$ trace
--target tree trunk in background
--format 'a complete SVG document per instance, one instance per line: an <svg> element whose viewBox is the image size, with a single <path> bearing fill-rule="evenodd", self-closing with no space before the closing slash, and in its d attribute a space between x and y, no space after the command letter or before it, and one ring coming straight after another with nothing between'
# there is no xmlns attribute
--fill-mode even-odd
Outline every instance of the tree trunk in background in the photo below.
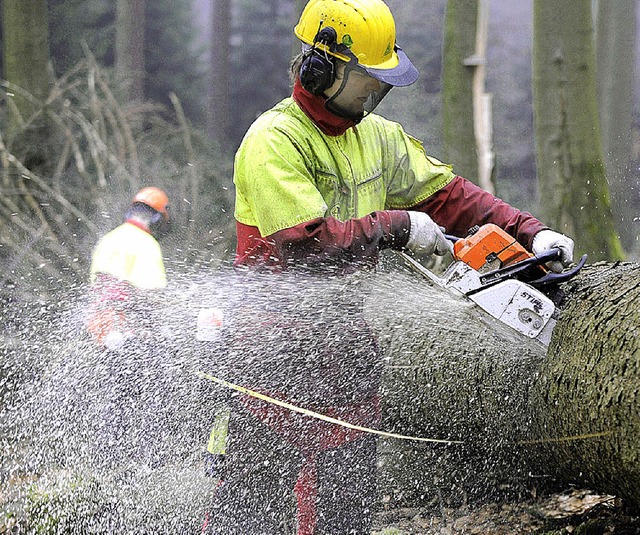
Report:
<svg viewBox="0 0 640 535"><path fill-rule="evenodd" d="M634 212L631 200L640 196L634 171L630 167L632 137L633 93L635 74L636 23L636 0L619 0L613 1L599 0L597 4L596 45L597 69L598 73L597 86L604 155L616 227L626 251L632 250L638 237L638 224L634 222Z"/></svg>
<svg viewBox="0 0 640 535"><path fill-rule="evenodd" d="M122 90L124 99L128 101L140 101L144 99L145 60L144 47L145 9L145 0L117 0L116 42L115 47L115 68L116 78L119 82Z"/></svg>
<svg viewBox="0 0 640 535"><path fill-rule="evenodd" d="M465 65L465 60L474 57L476 43L475 39L477 25L478 7L476 1L470 2L466 0L448 0L446 7L443 46L442 96L443 106L443 159L454 166L456 172L478 184L478 169L474 128L474 116L472 88L475 70Z"/></svg>
<svg viewBox="0 0 640 535"><path fill-rule="evenodd" d="M49 42L47 0L2 0L3 20L4 76L12 85L7 91L14 95L8 106L8 122L6 132L9 144L25 120L29 119L44 103L49 94L51 80L49 68Z"/></svg>
<svg viewBox="0 0 640 535"><path fill-rule="evenodd" d="M231 21L230 4L229 0L211 0L211 28L210 51L210 78L208 100L207 132L211 138L219 142L220 146L224 147L229 144L230 124L230 83L229 72L230 50L229 42Z"/></svg>
<svg viewBox="0 0 640 535"><path fill-rule="evenodd" d="M639 265L630 263L587 266L577 278L563 285L565 302L548 351L482 316L481 312L464 299L445 294L414 278L376 281L366 314L389 360L383 386L383 430L404 434L450 440L462 440L463 444L443 444L390 440L380 441L381 491L391 502L415 503L429 501L438 495L458 504L469 498L495 495L503 484L526 489L554 482L556 486L574 483L621 497L627 505L640 509L640 353ZM397 299L397 287L414 299ZM425 306L415 308L417 295ZM444 304L459 300L454 306Z"/></svg>
<svg viewBox="0 0 640 535"><path fill-rule="evenodd" d="M564 3L561 10L555 0L534 0L533 66L534 121L536 132L536 161L541 200L542 220L551 227L574 238L578 255L588 253L591 261L604 259L613 260L623 258L624 254L614 227L607 184L605 176L595 86L595 54L593 45L590 0L579 0Z"/></svg>
<svg viewBox="0 0 640 535"><path fill-rule="evenodd" d="M306 4L306 0L295 0L294 7L293 19L293 23L292 28L297 24L304 8ZM301 51L301 42L294 36L292 43L292 59L298 55Z"/></svg>
<svg viewBox="0 0 640 535"><path fill-rule="evenodd" d="M474 123L474 132L477 160L477 174L478 184L487 191L495 194L495 188L493 180L494 163L495 157L492 146L492 95L485 93L486 67L486 51L488 36L489 5L488 0L477 0L477 23L475 52L473 57L465 59L465 66L472 66L474 70L472 88Z"/></svg>

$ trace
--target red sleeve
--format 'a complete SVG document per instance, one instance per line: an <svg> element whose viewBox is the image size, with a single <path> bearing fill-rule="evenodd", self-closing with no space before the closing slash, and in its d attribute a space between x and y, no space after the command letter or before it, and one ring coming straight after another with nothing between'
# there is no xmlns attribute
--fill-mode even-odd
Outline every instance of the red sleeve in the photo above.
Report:
<svg viewBox="0 0 640 535"><path fill-rule="evenodd" d="M454 180L421 203L410 209L422 211L430 215L435 222L446 229L446 233L464 238L472 226L494 223L516 238L524 247L530 250L533 238L539 231L548 228L529 213L520 211L501 200L460 176L456 176Z"/></svg>
<svg viewBox="0 0 640 535"><path fill-rule="evenodd" d="M332 217L318 218L277 232L265 238L261 238L254 227L246 227L252 232L246 232L244 228L238 231L238 247L235 264L253 264L260 263L284 266L290 264L341 266L360 263L375 263L379 250L387 248L399 249L405 246L409 236L410 222L407 212L403 210L375 211L365 217L353 219L343 222ZM258 243L260 247L259 255L255 249Z"/></svg>

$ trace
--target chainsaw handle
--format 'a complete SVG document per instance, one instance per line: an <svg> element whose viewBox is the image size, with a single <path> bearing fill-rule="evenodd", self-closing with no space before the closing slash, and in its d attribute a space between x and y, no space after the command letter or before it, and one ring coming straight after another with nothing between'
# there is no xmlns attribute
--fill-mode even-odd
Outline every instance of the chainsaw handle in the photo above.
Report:
<svg viewBox="0 0 640 535"><path fill-rule="evenodd" d="M533 266L542 265L552 261L557 261L561 259L562 255L560 248L552 248L536 255L506 267L495 270L480 276L483 285L496 283L504 279L513 278L518 274ZM560 273L549 273L540 278L533 281L528 281L530 285L537 287L544 286L554 283L559 283L568 280L577 274L584 265L588 255L584 255L579 262L577 266L567 271Z"/></svg>
<svg viewBox="0 0 640 535"><path fill-rule="evenodd" d="M551 261L559 260L561 257L561 252L559 248L553 248L536 255L532 256L526 259L516 263L487 273L480 276L483 285L490 283L495 283L504 279L513 278L518 274L533 266L541 265Z"/></svg>
<svg viewBox="0 0 640 535"><path fill-rule="evenodd" d="M536 264L546 264L547 262L560 260L562 256L562 252L560 248L556 247L549 249L538 254L532 258L537 259Z"/></svg>
<svg viewBox="0 0 640 535"><path fill-rule="evenodd" d="M564 271L560 273L548 273L539 279L529 282L530 285L536 288L542 288L551 284L556 284L567 281L575 276L582 268L586 264L587 256L585 253L581 258L577 265L569 270Z"/></svg>

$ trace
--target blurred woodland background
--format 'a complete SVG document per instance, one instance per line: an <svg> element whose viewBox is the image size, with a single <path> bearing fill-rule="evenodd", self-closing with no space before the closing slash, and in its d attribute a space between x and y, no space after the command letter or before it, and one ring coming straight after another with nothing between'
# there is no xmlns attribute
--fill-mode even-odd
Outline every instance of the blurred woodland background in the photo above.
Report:
<svg viewBox="0 0 640 535"><path fill-rule="evenodd" d="M0 299L2 303L48 301L56 290L85 285L91 251L99 236L117 225L134 192L144 184L163 186L172 200L173 234L163 243L169 274L212 269L232 259L234 243L232 164L234 152L252 119L289 94L288 64L300 46L291 32L305 2L297 0L0 0ZM587 252L592 260L638 259L640 219L640 91L636 0L579 0L559 3L554 0L387 0L396 20L398 41L422 73L411 88L394 89L376 112L403 124L406 131L423 141L429 154L454 165L454 170L576 239L578 255Z"/></svg>
<svg viewBox="0 0 640 535"><path fill-rule="evenodd" d="M179 306L158 309L180 322L196 286L212 300L216 290L207 286L207 275L230 263L235 248L233 157L244 133L256 116L290 94L289 63L301 48L292 31L306 0L0 0L0 410L5 458L0 460L0 478L15 494L3 493L0 516L16 522L23 520L24 487L41 467L11 459L31 458L32 445L47 458L47 440L67 446L49 427L48 411L28 411L46 405L65 414L69 405L84 417L83 408L68 391L92 398L96 361L76 331L93 248L99 237L119 224L135 192L144 185L158 185L169 193L174 230L162 243L170 289L178 287ZM640 260L640 47L637 0L386 0L396 19L398 42L421 72L416 85L394 89L375 112L402 123L406 131L424 142L427 153L454 166L454 170L576 240L576 258L587 252L590 261ZM96 506L130 503L88 478L77 482L63 471L60 489L44 478L26 498L38 506L28 520L67 521L76 526L76 513L91 524ZM203 505L206 496L188 474L170 467L170 479L152 479L156 489L168 489L163 500L147 490L147 478L140 484L146 500L134 500L133 516L148 528L150 519L166 528L166 521L202 524L200 511L191 519L186 513ZM179 337L161 351L162 361L187 370ZM58 380L67 404L58 405L38 396ZM623 311L625 287L616 286L611 302ZM188 388L200 405L201 395L188 380ZM31 432L20 417L47 432ZM394 285L399 302L412 305ZM89 364L68 375L77 362ZM198 414L187 405L180 403L186 414ZM500 365L513 363L500 354ZM96 489L107 494L96 501Z"/></svg>

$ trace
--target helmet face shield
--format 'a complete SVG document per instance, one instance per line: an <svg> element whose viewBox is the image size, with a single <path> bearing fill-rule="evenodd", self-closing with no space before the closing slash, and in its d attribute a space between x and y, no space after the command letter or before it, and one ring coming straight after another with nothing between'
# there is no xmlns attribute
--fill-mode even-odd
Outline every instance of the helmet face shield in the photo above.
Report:
<svg viewBox="0 0 640 535"><path fill-rule="evenodd" d="M326 109L337 116L357 121L372 112L393 86L409 86L418 79L418 71L406 55L396 43L396 32L394 19L388 7L383 0L309 0L293 32L303 42L303 49L322 56L323 62L336 67L331 72L331 86L326 85L312 94L324 94L327 98L325 105Z"/></svg>
<svg viewBox="0 0 640 535"><path fill-rule="evenodd" d="M358 121L373 111L393 86L381 81L370 75L367 70L357 65L354 60L346 64L342 63L338 67L336 86L340 84L336 91L331 94L325 103L326 109L337 116Z"/></svg>
<svg viewBox="0 0 640 535"><path fill-rule="evenodd" d="M371 92L364 106L364 116L374 111L375 109L385 96L386 96L393 86L389 84L384 82L380 82L380 90Z"/></svg>

